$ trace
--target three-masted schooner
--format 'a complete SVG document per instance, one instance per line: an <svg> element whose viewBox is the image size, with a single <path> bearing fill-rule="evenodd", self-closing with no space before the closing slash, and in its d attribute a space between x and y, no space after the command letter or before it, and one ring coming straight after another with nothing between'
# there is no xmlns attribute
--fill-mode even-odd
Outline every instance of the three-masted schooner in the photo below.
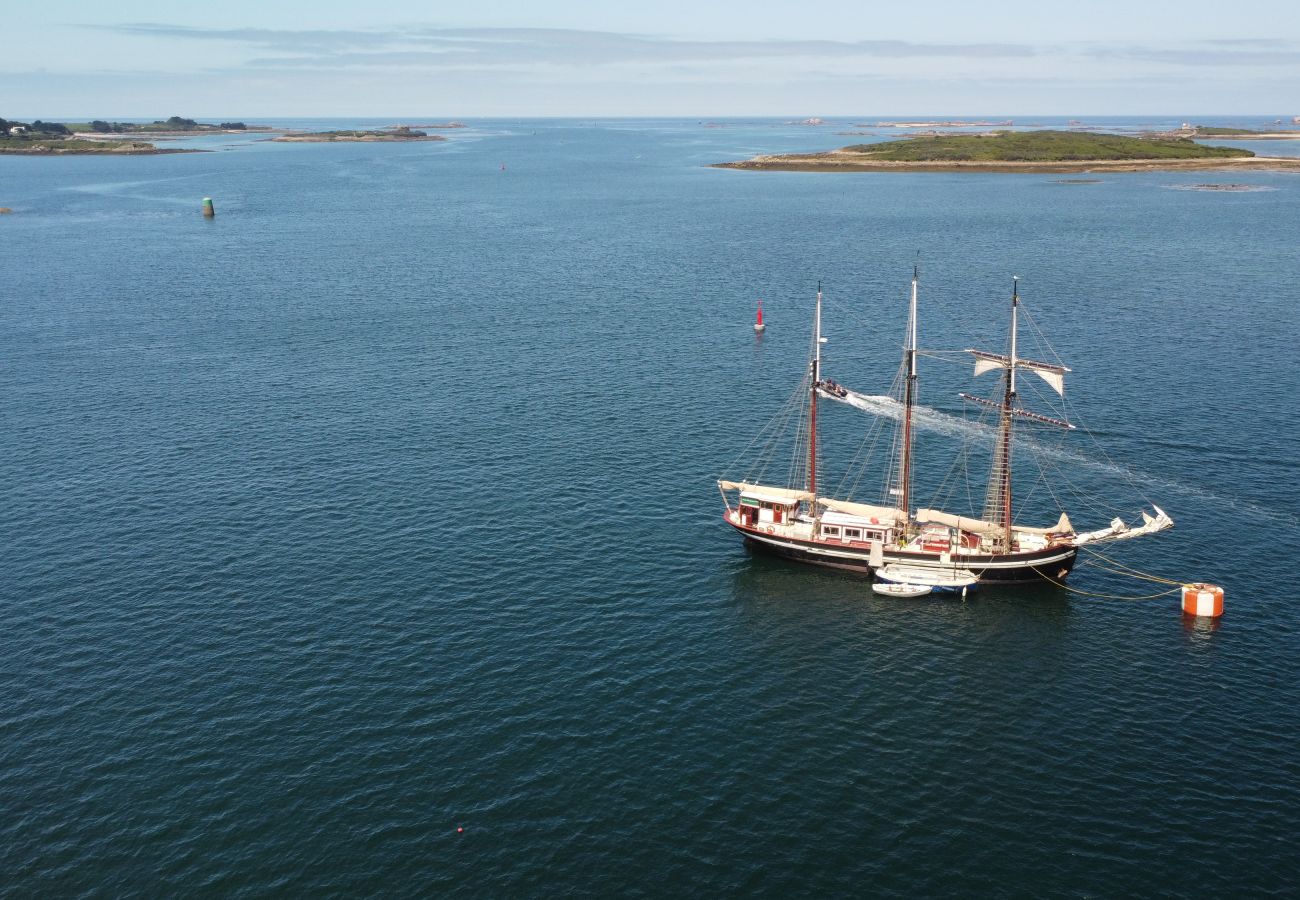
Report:
<svg viewBox="0 0 1300 900"><path fill-rule="evenodd" d="M1066 366L1020 357L1017 344L1020 300L1017 282L1013 281L1008 354L966 350L975 359L975 375L1001 372L1000 397L988 399L963 393L961 398L996 411L997 419L990 474L983 510L979 516L958 515L938 509L913 508L914 427L917 399L917 272L913 272L901 377L901 404L895 463L887 497L893 503L871 504L828 496L819 491L817 411L819 397L854 404L864 397L822 377L822 292L819 284L813 321L813 342L805 395L806 449L801 484L774 485L747 481L718 480L727 509L724 518L752 547L803 562L869 573L887 565L933 570L936 577L955 568L973 573L982 582L1062 582L1069 574L1083 544L1128 539L1172 527L1170 516L1154 505L1152 515L1142 512L1142 524L1130 526L1117 517L1102 529L1078 534L1063 509L1055 525L1036 527L1016 523L1012 499L1012 462L1017 420L1073 431L1072 423L1021 408L1016 376L1035 375L1063 398Z"/></svg>

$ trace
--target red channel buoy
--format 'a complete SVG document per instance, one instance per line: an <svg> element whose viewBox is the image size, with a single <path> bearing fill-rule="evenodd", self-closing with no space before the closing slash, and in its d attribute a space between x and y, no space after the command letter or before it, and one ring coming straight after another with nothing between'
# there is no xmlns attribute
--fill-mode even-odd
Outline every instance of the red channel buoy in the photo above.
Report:
<svg viewBox="0 0 1300 900"><path fill-rule="evenodd" d="M763 320L762 303L761 298L758 302L757 318L754 327L755 332L760 332L764 331L765 327Z"/></svg>
<svg viewBox="0 0 1300 900"><path fill-rule="evenodd" d="M1185 584L1182 589L1182 609L1184 614L1193 616L1214 618L1222 615L1224 594L1223 588L1216 585L1204 583Z"/></svg>

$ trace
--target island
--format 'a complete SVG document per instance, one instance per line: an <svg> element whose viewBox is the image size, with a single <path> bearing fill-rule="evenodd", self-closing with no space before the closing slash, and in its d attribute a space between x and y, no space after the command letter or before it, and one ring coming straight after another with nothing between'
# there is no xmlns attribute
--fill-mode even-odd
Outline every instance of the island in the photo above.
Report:
<svg viewBox="0 0 1300 900"><path fill-rule="evenodd" d="M158 148L152 143L134 139L138 137L165 138L172 136L188 136L201 133L237 132L250 129L242 122L227 122L215 126L177 117L150 123L128 123L93 120L88 123L46 122L38 119L31 122L10 121L0 117L0 153L32 155L103 154L150 154L208 152L195 148Z"/></svg>
<svg viewBox="0 0 1300 900"><path fill-rule="evenodd" d="M1220 138L1252 140L1300 140L1300 130L1271 131L1270 132L1231 127L1192 125L1185 124L1180 128L1170 132L1156 133L1150 136L1165 138Z"/></svg>
<svg viewBox="0 0 1300 900"><path fill-rule="evenodd" d="M381 130L343 130L316 132L293 132L277 136L271 140L281 142L398 142L423 141L446 141L446 137L439 135L431 135L423 131L414 130L406 126L400 126L391 129Z"/></svg>
<svg viewBox="0 0 1300 900"><path fill-rule="evenodd" d="M949 171L1074 173L1081 172L1204 169L1215 168L1300 169L1300 158L1259 157L1241 148L1206 146L1184 137L1134 137L1105 133L1044 130L1023 132L996 131L973 134L922 136L878 143L853 145L821 153L756 156L748 160L718 163L714 167L731 169L824 172Z"/></svg>

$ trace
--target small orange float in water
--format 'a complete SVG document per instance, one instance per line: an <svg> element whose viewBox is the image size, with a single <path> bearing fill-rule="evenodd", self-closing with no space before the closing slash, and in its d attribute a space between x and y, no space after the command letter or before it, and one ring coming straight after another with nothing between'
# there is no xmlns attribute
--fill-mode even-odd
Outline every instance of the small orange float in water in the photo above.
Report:
<svg viewBox="0 0 1300 900"><path fill-rule="evenodd" d="M1185 584L1182 589L1182 609L1184 614L1203 617L1217 617L1222 615L1224 592L1221 586L1203 583Z"/></svg>

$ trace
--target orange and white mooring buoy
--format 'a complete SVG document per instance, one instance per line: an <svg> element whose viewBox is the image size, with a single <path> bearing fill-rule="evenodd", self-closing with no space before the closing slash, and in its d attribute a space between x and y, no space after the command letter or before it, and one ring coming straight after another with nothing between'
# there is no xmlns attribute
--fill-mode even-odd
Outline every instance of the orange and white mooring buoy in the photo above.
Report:
<svg viewBox="0 0 1300 900"><path fill-rule="evenodd" d="M1222 615L1224 593L1223 588L1217 585L1202 583L1183 584L1182 593L1182 609L1184 614L1203 617L1217 617Z"/></svg>

